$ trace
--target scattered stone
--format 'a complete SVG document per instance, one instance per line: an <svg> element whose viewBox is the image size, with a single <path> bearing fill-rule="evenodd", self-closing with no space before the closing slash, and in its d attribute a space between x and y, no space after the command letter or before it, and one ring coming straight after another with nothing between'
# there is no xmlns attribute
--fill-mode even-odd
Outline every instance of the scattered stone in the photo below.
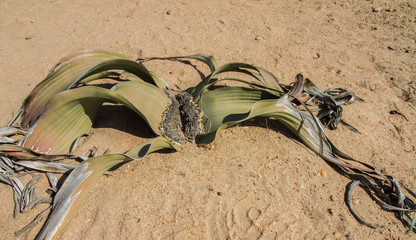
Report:
<svg viewBox="0 0 416 240"><path fill-rule="evenodd" d="M171 11L169 9L166 13L167 15L171 15Z"/></svg>
<svg viewBox="0 0 416 240"><path fill-rule="evenodd" d="M381 7L372 7L372 12L379 12L383 9Z"/></svg>
<svg viewBox="0 0 416 240"><path fill-rule="evenodd" d="M260 41L264 40L264 38L260 36L258 36L254 38L256 39L254 40Z"/></svg>
<svg viewBox="0 0 416 240"><path fill-rule="evenodd" d="M260 175L254 172L250 172L249 175L254 178L260 178Z"/></svg>
<svg viewBox="0 0 416 240"><path fill-rule="evenodd" d="M378 30L378 27L374 26L370 28L372 29L370 30Z"/></svg>
<svg viewBox="0 0 416 240"><path fill-rule="evenodd" d="M375 86L373 85L369 85L369 89L372 91L375 91Z"/></svg>
<svg viewBox="0 0 416 240"><path fill-rule="evenodd" d="M329 14L327 15L329 19L328 20L329 24L330 23L334 21L334 17L333 14Z"/></svg>
<svg viewBox="0 0 416 240"><path fill-rule="evenodd" d="M327 175L326 171L322 170L321 169L320 174L321 176L325 178L327 177Z"/></svg>
<svg viewBox="0 0 416 240"><path fill-rule="evenodd" d="M211 143L209 144L201 146L209 150L214 150L215 149L215 145Z"/></svg>
<svg viewBox="0 0 416 240"><path fill-rule="evenodd" d="M328 210L327 208L327 212L332 216L334 215L334 213L332 209L333 208L329 208Z"/></svg>
<svg viewBox="0 0 416 240"><path fill-rule="evenodd" d="M395 48L391 46L386 47L390 50L395 50Z"/></svg>

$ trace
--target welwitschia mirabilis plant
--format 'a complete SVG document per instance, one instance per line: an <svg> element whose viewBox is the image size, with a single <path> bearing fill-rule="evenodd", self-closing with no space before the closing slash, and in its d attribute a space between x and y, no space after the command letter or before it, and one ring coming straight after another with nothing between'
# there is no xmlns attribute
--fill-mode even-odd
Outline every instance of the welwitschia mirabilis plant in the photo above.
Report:
<svg viewBox="0 0 416 240"><path fill-rule="evenodd" d="M50 214L37 239L49 239L56 238L71 218L92 187L107 170L122 163L143 158L149 153L163 149L179 150L185 140L202 145L214 141L218 131L255 117L273 118L281 122L307 146L328 162L341 170L354 181L349 190L348 197L355 186L360 185L366 189L383 208L397 212L402 221L413 229L415 219L408 214L415 211L414 202L404 195L400 186L394 178L380 174L371 166L365 164L355 165L347 160L354 160L340 151L331 143L325 133L323 123L334 128L341 121L342 105L352 101L353 94L342 89L323 91L319 89L309 80L298 74L294 86L286 86L280 83L273 74L261 68L245 63L230 63L219 66L212 56L201 54L179 57L141 59L133 61L119 54L95 50L87 50L71 54L59 61L44 80L31 92L24 102L18 115L0 133L0 153L5 164L0 164L1 180L11 185L16 191L22 187L20 182L12 181L20 172L28 169L46 172L56 172L70 174L54 196ZM129 108L145 120L157 136L123 153L96 156L76 155L73 152L80 140L88 134L99 109L106 102L115 103ZM201 61L206 64L210 71L196 86L185 91L175 91L143 65L144 61L157 60ZM311 113L309 104L314 98L320 112L317 117ZM110 88L99 84L102 78L114 79ZM79 161L78 165L63 163L64 159L75 159ZM348 203L353 215L362 223L373 227L358 217ZM17 142L12 136L16 134L25 135ZM225 86L225 82L233 82L234 86Z"/></svg>

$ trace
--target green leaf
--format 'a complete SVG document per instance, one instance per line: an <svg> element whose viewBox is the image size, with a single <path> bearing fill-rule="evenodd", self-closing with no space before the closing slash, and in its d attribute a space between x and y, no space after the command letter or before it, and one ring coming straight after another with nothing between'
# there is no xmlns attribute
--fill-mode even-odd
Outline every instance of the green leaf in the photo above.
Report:
<svg viewBox="0 0 416 240"><path fill-rule="evenodd" d="M20 121L21 127L32 126L44 108L47 102L56 94L69 88L75 84L75 80L84 72L98 63L111 59L127 59L127 58L119 54L96 50L87 50L70 54L59 61L51 70L47 77L36 86L25 100L23 104L23 112Z"/></svg>
<svg viewBox="0 0 416 240"><path fill-rule="evenodd" d="M225 87L203 93L198 104L204 113L203 123L205 134L199 138L198 144L207 144L213 141L218 131L228 127L258 116L269 117L274 118L282 123L291 131L308 147L329 162L345 167L362 170L368 172L375 172L371 169L358 167L345 162L338 158L336 154L338 150L334 151L332 143L327 138L323 128L315 116L297 110L291 103L287 94L278 99L273 95L263 90L234 87Z"/></svg>
<svg viewBox="0 0 416 240"><path fill-rule="evenodd" d="M159 127L162 121L163 112L165 111L167 107L170 103L170 100L162 90L158 88L153 85L143 82L136 82L130 81L128 82L120 83L114 86L112 90L113 90L126 99L133 106L134 106L133 110L139 114L149 124L152 129L156 134L160 134L160 130Z"/></svg>
<svg viewBox="0 0 416 240"><path fill-rule="evenodd" d="M144 62L154 60L172 60L174 61L186 59L191 59L198 60L204 63L210 68L211 72L214 72L217 67L217 63L215 58L213 56L205 54L200 53L198 54L186 56L166 57L157 57L145 58L141 58L137 59L137 61Z"/></svg>
<svg viewBox="0 0 416 240"><path fill-rule="evenodd" d="M127 82L118 84L114 87L114 91L102 88L90 86L83 87L62 92L58 94L50 100L44 113L28 132L23 143L23 147L29 148L36 152L44 154L66 154L70 152L71 146L78 137L87 133L91 126L100 107L104 101L111 101L123 104L143 117L149 124L156 134L160 134L158 127L163 117L163 113L170 101L164 94L163 91L152 85L144 82Z"/></svg>
<svg viewBox="0 0 416 240"><path fill-rule="evenodd" d="M222 129L239 123L241 119L244 119L250 111L253 105L260 100L265 99L272 99L277 97L266 91L241 87L223 87L204 93L197 103L203 112L202 124L204 125L204 135L199 138L198 144L206 144L214 140L216 132L221 128Z"/></svg>
<svg viewBox="0 0 416 240"><path fill-rule="evenodd" d="M249 77L254 79L259 82L266 87L275 90L270 92L278 96L283 95L284 91L280 86L277 79L274 75L267 71L263 69L246 63L236 62L225 64L215 69L213 73L198 84L193 91L192 94L196 102L200 100L199 99L205 90L212 86L222 79L221 78L220 75L224 73L231 72L237 72L245 74Z"/></svg>
<svg viewBox="0 0 416 240"><path fill-rule="evenodd" d="M172 149L177 150L178 146L172 143L164 137L160 136L156 137L156 138L149 140L146 142L138 146L133 148L124 154L135 159L140 159L144 157L148 154L159 150L166 149Z"/></svg>
<svg viewBox="0 0 416 240"><path fill-rule="evenodd" d="M43 81L36 87L25 101L21 121L21 127L32 126L42 112L49 100L58 93L71 88L86 78L88 79L84 81L89 81L94 80L101 76L106 76L108 70L123 70L131 73L146 82L153 84L159 84L162 88L166 86L159 81L157 77L149 72L143 65L129 59L120 57L120 55L100 51L98 52L91 52L85 56L83 55L62 64L58 69L54 71Z"/></svg>
<svg viewBox="0 0 416 240"><path fill-rule="evenodd" d="M122 58L126 58L126 57L122 55L117 53L100 50L88 49L90 50L83 50L71 53L64 57L59 60L50 71L47 76L48 77L58 70L59 69L67 65L80 59L89 58L100 56L103 56L109 54L116 57Z"/></svg>

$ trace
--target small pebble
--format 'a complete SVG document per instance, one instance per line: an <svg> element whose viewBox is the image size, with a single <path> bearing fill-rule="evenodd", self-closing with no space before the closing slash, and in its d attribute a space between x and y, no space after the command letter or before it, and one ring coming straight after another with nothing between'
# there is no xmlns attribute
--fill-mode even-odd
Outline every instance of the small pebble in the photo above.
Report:
<svg viewBox="0 0 416 240"><path fill-rule="evenodd" d="M327 178L327 174L326 171L322 170L321 169L320 174L321 176L325 178L326 176Z"/></svg>
<svg viewBox="0 0 416 240"><path fill-rule="evenodd" d="M260 175L254 172L250 172L249 175L254 178L260 178Z"/></svg>
<svg viewBox="0 0 416 240"><path fill-rule="evenodd" d="M380 12L382 10L381 7L373 7L372 10L374 12Z"/></svg>
<svg viewBox="0 0 416 240"><path fill-rule="evenodd" d="M166 13L167 15L171 15L171 11L169 9Z"/></svg>
<svg viewBox="0 0 416 240"><path fill-rule="evenodd" d="M201 146L209 150L214 150L215 149L215 145L211 143L210 144L204 145Z"/></svg>

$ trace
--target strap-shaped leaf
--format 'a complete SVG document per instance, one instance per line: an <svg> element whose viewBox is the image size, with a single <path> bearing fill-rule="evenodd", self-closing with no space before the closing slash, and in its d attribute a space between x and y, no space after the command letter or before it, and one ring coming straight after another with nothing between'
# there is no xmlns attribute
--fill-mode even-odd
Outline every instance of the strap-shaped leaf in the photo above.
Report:
<svg viewBox="0 0 416 240"><path fill-rule="evenodd" d="M283 97L277 100L270 100L260 101L255 104L247 117L247 119L257 116L262 116L274 118L282 123L291 131L308 147L327 161L340 166L372 173L375 170L367 168L355 166L345 162L337 157L337 151L333 151L333 145L328 139L324 130L318 119L314 115L297 110L288 99L289 95L284 95Z"/></svg>
<svg viewBox="0 0 416 240"><path fill-rule="evenodd" d="M271 117L281 122L290 130L308 147L328 161L344 167L358 169L369 172L373 172L372 169L357 167L343 161L336 156L332 148L332 144L328 141L323 129L319 122L313 115L302 112L298 110L292 105L288 99L288 94L278 99L272 99L273 95L263 90L234 87L225 87L204 93L198 103L204 113L204 129L206 134L200 137L198 144L206 144L213 141L218 131L228 127L258 116Z"/></svg>
<svg viewBox="0 0 416 240"><path fill-rule="evenodd" d="M159 126L163 116L163 113L170 101L163 93L164 92L152 85L144 82L128 82L121 83L115 87L115 91L97 87L89 86L84 87L61 92L51 99L44 113L32 128L28 132L22 145L37 152L47 154L65 154L69 153L72 143L80 136L88 132L102 103L107 100L120 103L134 111L143 117L149 124L156 134L159 134Z"/></svg>
<svg viewBox="0 0 416 240"><path fill-rule="evenodd" d="M113 90L128 101L133 105L135 109L131 109L138 113L150 126L155 133L159 134L160 130L159 127L162 120L162 116L167 107L170 103L169 99L163 91L153 85L143 82L136 82L130 81L128 82L120 83L114 86L112 90Z"/></svg>
<svg viewBox="0 0 416 240"><path fill-rule="evenodd" d="M170 60L174 61L190 59L191 60L196 60L200 61L204 63L209 67L211 72L214 72L217 67L217 63L215 58L211 55L209 55L200 53L198 54L185 56L165 57L157 57L145 58L141 58L137 59L137 61L144 62L154 60Z"/></svg>
<svg viewBox="0 0 416 240"><path fill-rule="evenodd" d="M23 104L23 114L21 118L21 127L31 126L44 108L48 100L61 91L68 89L81 74L93 66L101 62L112 59L128 59L120 54L97 50L86 50L78 52L69 55L60 60L52 69L46 78L36 86L25 100Z"/></svg>
<svg viewBox="0 0 416 240"><path fill-rule="evenodd" d="M246 63L235 62L231 63L225 64L219 67L209 76L201 81L195 88L192 93L193 97L194 97L195 101L199 101L199 99L204 91L221 79L220 74L231 72L237 72L246 74L248 76L253 78L259 82L266 87L275 90L270 92L279 96L283 95L284 91L280 86L278 80L274 75L267 71L259 67L254 66Z"/></svg>
<svg viewBox="0 0 416 240"><path fill-rule="evenodd" d="M124 154L132 158L136 159L140 159L144 158L147 154L160 150L165 149L172 149L177 150L177 145L173 144L167 139L165 137L159 136L155 138L150 140L138 146L133 148Z"/></svg>
<svg viewBox="0 0 416 240"><path fill-rule="evenodd" d="M44 172L62 173L66 173L66 172L75 168L75 166L68 164L58 162L40 161L18 161L17 160L16 165L22 166L28 169L32 169Z"/></svg>
<svg viewBox="0 0 416 240"><path fill-rule="evenodd" d="M51 213L42 229L36 238L40 240L49 239L57 239L62 230L68 223L76 212L82 202L99 179L104 173L106 171L112 167L124 162L132 160L132 158L122 154L112 154L110 155L104 155L89 159L83 162L74 169L70 173L54 198Z"/></svg>
<svg viewBox="0 0 416 240"><path fill-rule="evenodd" d="M102 50L90 49L86 49L88 50L83 50L71 53L60 59L52 68L48 74L47 78L48 77L61 68L72 62L74 62L80 59L95 57L102 57L106 55L111 55L115 57L123 58L127 58L126 57L118 53L110 52Z"/></svg>
<svg viewBox="0 0 416 240"><path fill-rule="evenodd" d="M136 159L141 159L150 153L162 149L171 149L173 147L166 138L160 137L150 140L134 148L125 154L112 154L99 156L86 160L76 167L69 175L62 186L59 190L54 199L51 213L42 229L36 238L40 240L47 239L58 239L59 235L72 218L92 188L103 174L109 169L117 165Z"/></svg>
<svg viewBox="0 0 416 240"><path fill-rule="evenodd" d="M12 144L0 144L0 152L5 154L7 155L14 156L20 158L32 158L40 156L40 154L36 153L29 149L19 146Z"/></svg>
<svg viewBox="0 0 416 240"><path fill-rule="evenodd" d="M22 116L21 123L21 127L32 126L42 112L49 100L58 93L71 88L76 84L86 78L89 78L88 81L94 80L102 75L106 75L108 70L123 70L131 73L146 82L157 85L158 83L162 88L166 86L162 83L141 64L123 57L117 54L105 53L101 53L79 57L65 63L50 75L36 87L25 101ZM100 75L103 71L104 73Z"/></svg>
<svg viewBox="0 0 416 240"><path fill-rule="evenodd" d="M228 127L239 122L258 100L274 98L277 97L265 91L241 87L225 87L206 92L203 94L199 102L197 102L198 106L203 110L203 118L202 123L204 126L204 132L206 135L199 140L205 142L208 135L212 136L218 129L220 127L224 124Z"/></svg>

